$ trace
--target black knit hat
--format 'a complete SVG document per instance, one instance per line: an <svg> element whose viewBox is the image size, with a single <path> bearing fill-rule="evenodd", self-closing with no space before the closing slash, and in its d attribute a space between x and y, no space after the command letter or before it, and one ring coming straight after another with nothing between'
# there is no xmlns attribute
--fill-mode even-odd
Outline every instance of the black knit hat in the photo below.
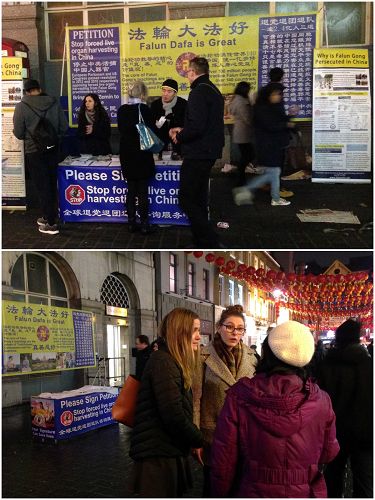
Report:
<svg viewBox="0 0 375 500"><path fill-rule="evenodd" d="M38 81L33 79L30 79L26 81L24 85L24 89L25 91L29 91L33 89L37 89L41 88L39 83Z"/></svg>
<svg viewBox="0 0 375 500"><path fill-rule="evenodd" d="M178 82L173 79L167 79L163 82L162 87L163 88L168 88L176 92L177 94L178 90Z"/></svg>
<svg viewBox="0 0 375 500"><path fill-rule="evenodd" d="M359 343L360 339L361 324L359 322L352 319L348 319L348 320L341 324L337 329L335 333L335 337L336 343L340 345L344 345L352 343Z"/></svg>

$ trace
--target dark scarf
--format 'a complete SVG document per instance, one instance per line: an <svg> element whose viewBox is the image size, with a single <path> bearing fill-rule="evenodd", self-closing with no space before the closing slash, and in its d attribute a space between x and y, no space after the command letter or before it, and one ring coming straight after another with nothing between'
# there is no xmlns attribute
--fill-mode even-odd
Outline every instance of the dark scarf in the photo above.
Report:
<svg viewBox="0 0 375 500"><path fill-rule="evenodd" d="M237 346L230 350L228 348L221 338L221 336L216 331L213 341L213 345L217 353L220 358L228 368L231 373L236 380L238 371L238 370L242 360L243 351L242 344L241 340Z"/></svg>

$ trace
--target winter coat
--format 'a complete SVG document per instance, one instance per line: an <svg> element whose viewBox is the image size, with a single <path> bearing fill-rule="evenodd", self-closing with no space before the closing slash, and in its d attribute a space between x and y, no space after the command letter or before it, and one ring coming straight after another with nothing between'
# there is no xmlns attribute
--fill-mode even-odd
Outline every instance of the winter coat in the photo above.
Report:
<svg viewBox="0 0 375 500"><path fill-rule="evenodd" d="M282 105L278 104L268 104L255 104L254 110L255 145L256 149L257 161L259 165L267 167L282 167L284 162L285 148L289 145L288 117L285 113Z"/></svg>
<svg viewBox="0 0 375 500"><path fill-rule="evenodd" d="M38 95L25 95L20 102L16 105L13 117L13 123L14 127L13 134L20 140L24 140L25 154L33 153L39 151L31 136L30 131L33 131L39 122L39 118L36 113L43 116L49 121L61 139L69 127L64 113L57 99L48 95L44 96ZM26 103L36 111L35 112L23 103Z"/></svg>
<svg viewBox="0 0 375 500"><path fill-rule="evenodd" d="M238 144L253 143L253 108L250 103L249 99L239 95L235 95L229 106L229 112L234 118L234 124L232 136L232 142Z"/></svg>
<svg viewBox="0 0 375 500"><path fill-rule="evenodd" d="M138 104L131 104L127 105L123 105L119 108L117 117L118 119L118 127L120 134L120 161L124 176L128 180L143 180L151 178L155 175L155 165L152 152L140 151L140 140L136 125L139 121ZM145 124L155 132L156 128L153 122L151 112L147 105L140 104L141 113Z"/></svg>
<svg viewBox="0 0 375 500"><path fill-rule="evenodd" d="M158 350L151 354L144 371L138 395L135 418L135 423L131 438L130 455L134 460L138 460L156 457L172 458L177 457L186 457L192 447L201 447L203 442L202 436L199 430L193 423L193 411L191 390L185 390L184 385L182 371L177 363L165 347L161 346Z"/></svg>
<svg viewBox="0 0 375 500"><path fill-rule="evenodd" d="M319 368L318 377L318 384L330 395L336 416L337 436L340 443L348 445L352 449L364 448L371 449L373 438L373 362L366 349L359 344L350 344L343 349L333 348L329 349Z"/></svg>
<svg viewBox="0 0 375 500"><path fill-rule="evenodd" d="M86 127L89 123L86 117L85 113L78 116L78 128L77 133L79 138L80 148L80 154L91 154L95 156L102 155L106 155L111 153L110 139L111 135L111 129L110 120L107 114L94 121L93 126L92 134L86 134Z"/></svg>
<svg viewBox="0 0 375 500"><path fill-rule="evenodd" d="M335 434L335 417L329 396L310 380L304 393L302 380L296 375L282 375L276 374L269 376L262 373L252 378L243 378L228 391L226 400L218 421L212 448L211 484L213 497L222 497L226 496L260 498L285 497L296 498L327 497L325 482L318 465L328 463L338 454L339 447Z"/></svg>
<svg viewBox="0 0 375 500"><path fill-rule="evenodd" d="M150 346L149 346L137 351L136 356L136 372L135 377L137 380L141 380L146 364L148 361L153 351L151 350Z"/></svg>
<svg viewBox="0 0 375 500"><path fill-rule="evenodd" d="M197 371L193 384L193 393L194 423L200 428L204 438L205 463L210 464L210 449L218 417L224 404L227 390L238 380L243 377L252 377L255 371L256 361L254 353L246 346L242 344L243 352L236 379L232 374L229 369L217 353L212 343L205 347L201 348L199 368Z"/></svg>
<svg viewBox="0 0 375 500"><path fill-rule="evenodd" d="M172 109L172 113L168 114L166 117L167 120L161 128L156 128L156 131L159 138L167 145L171 140L169 136L169 129L176 127L183 127L184 125L185 113L187 105L187 101L182 98L177 96L177 101L175 105ZM151 103L151 109L153 124L163 116L165 116L165 111L163 107L163 103L161 97Z"/></svg>
<svg viewBox="0 0 375 500"><path fill-rule="evenodd" d="M178 140L182 145L182 154L185 159L209 159L214 160L222 157L222 149L224 145L224 99L217 87L209 80L209 76L205 74L200 76L192 83L187 106L183 130L177 136Z"/></svg>

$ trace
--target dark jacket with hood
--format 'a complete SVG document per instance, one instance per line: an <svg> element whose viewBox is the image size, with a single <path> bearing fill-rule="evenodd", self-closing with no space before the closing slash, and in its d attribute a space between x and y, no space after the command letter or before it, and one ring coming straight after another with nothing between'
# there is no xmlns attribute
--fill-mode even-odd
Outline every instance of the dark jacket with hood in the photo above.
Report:
<svg viewBox="0 0 375 500"><path fill-rule="evenodd" d="M267 167L282 167L284 161L285 149L289 143L289 130L287 126L289 119L285 112L281 103L274 104L261 102L257 102L254 107L254 117L255 139L257 161L259 165Z"/></svg>
<svg viewBox="0 0 375 500"><path fill-rule="evenodd" d="M213 444L211 478L212 496L223 497L227 496L261 498L283 497L302 498L327 496L324 478L319 470L319 464L329 463L337 454L340 448L335 436L335 418L329 396L310 380L303 391L303 381L296 375L283 375L275 374L271 376L261 373L252 378L243 378L228 390L226 400L218 421Z"/></svg>
<svg viewBox="0 0 375 500"><path fill-rule="evenodd" d="M24 140L25 154L33 153L38 151L29 131L33 131L39 122L39 118L36 113L43 116L50 122L59 136L62 137L68 128L68 123L59 102L56 98L46 95L25 95L15 108L13 119L14 128L13 133L20 140ZM23 103L26 103L33 108L35 112Z"/></svg>
<svg viewBox="0 0 375 500"><path fill-rule="evenodd" d="M177 136L178 142L182 144L182 154L185 159L216 159L221 158L224 144L224 100L222 95L215 85L210 81L208 74L200 75L192 84L187 106L183 130Z"/></svg>
<svg viewBox="0 0 375 500"><path fill-rule="evenodd" d="M340 444L345 444L355 449L360 448L372 448L373 436L373 362L366 349L358 343L352 343L343 348L331 348L327 353L320 367L318 375L318 382L321 388L328 392L331 398L334 411L336 415L337 435Z"/></svg>
<svg viewBox="0 0 375 500"><path fill-rule="evenodd" d="M145 367L138 395L133 433L131 438L130 455L134 460L138 460L157 457L163 458L187 457L191 448L201 447L203 443L202 434L193 422L192 392L184 388L184 383L181 369L164 344L157 351L153 352Z"/></svg>

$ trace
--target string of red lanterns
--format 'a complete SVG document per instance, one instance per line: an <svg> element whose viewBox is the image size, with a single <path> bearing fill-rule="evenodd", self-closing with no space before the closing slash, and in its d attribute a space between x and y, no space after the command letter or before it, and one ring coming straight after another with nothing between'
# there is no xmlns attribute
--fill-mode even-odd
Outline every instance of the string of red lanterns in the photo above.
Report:
<svg viewBox="0 0 375 500"><path fill-rule="evenodd" d="M287 297L287 301L283 305L291 310L294 314L315 320L325 320L335 315L342 317L361 316L362 325L365 321L369 328L372 324L373 296L373 285L367 272L362 271L344 275L340 274L336 275L298 275L294 273L287 273L270 270L266 272L263 268L256 269L245 264L238 264L232 259L227 260L222 256L218 256L210 252L205 255L206 262L215 264L221 274L227 275L245 283L249 286L271 293L277 288ZM205 254L201 251L196 251L192 253L197 260Z"/></svg>

